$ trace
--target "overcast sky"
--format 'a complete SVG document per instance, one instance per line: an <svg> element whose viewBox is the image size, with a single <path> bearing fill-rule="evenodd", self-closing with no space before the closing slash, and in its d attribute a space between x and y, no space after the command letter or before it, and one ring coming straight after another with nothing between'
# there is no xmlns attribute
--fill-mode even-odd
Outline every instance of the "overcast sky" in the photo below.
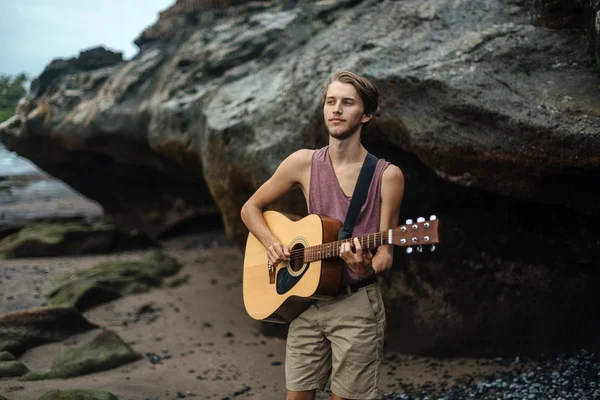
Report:
<svg viewBox="0 0 600 400"><path fill-rule="evenodd" d="M155 23L159 13L174 4L176 0L0 0L2 4L0 11L0 73L13 75L23 71L36 78L53 58L69 58L78 55L81 50L100 45L122 52L126 59L133 57L138 50L133 41L147 27Z"/></svg>

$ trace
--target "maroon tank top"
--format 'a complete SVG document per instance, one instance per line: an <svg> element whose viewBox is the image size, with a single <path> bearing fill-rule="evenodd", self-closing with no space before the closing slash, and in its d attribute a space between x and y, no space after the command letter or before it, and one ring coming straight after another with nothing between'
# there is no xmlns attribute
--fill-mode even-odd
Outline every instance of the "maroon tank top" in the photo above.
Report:
<svg viewBox="0 0 600 400"><path fill-rule="evenodd" d="M309 214L317 214L335 218L344 223L350 203L351 197L346 196L341 187L336 175L326 146L314 152L312 158L308 207ZM378 232L380 228L381 200L381 181L384 170L391 163L379 158L370 186L368 194L357 219L352 235L353 237ZM348 284L358 282L360 278L344 264L342 278L342 284Z"/></svg>

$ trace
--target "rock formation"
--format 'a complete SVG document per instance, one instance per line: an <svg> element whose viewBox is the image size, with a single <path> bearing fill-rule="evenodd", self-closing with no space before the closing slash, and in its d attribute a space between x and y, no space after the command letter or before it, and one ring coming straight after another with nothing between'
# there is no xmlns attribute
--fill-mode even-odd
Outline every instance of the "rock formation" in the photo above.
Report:
<svg viewBox="0 0 600 400"><path fill-rule="evenodd" d="M241 206L255 189L269 177L287 154L299 148L323 146L327 140L317 99L322 83L335 69L350 69L373 78L383 94L375 122L364 135L365 147L403 168L406 179L403 219L436 213L442 222L442 242L438 252L407 257L397 253L395 269L383 278L388 308L389 344L408 352L446 354L489 354L548 351L599 345L597 321L586 314L600 303L595 293L600 277L594 266L598 264L600 206L593 191L600 172L599 2L595 0L411 0L402 2L342 0L263 2L179 0L135 41L142 50L132 60L122 61L120 55L99 49L85 52L75 59L51 63L16 110L18 115L0 127L0 139L11 148L100 204L122 230L139 230L156 238L184 220L220 213L228 236L242 245L247 233L238 215ZM307 210L299 193L294 193L274 207L302 214Z"/></svg>
<svg viewBox="0 0 600 400"><path fill-rule="evenodd" d="M142 356L134 351L123 339L114 332L109 330L103 330L90 341L69 349L53 361L51 369L47 371L35 371L26 373L20 380L29 381L51 379L65 379L85 375L96 372L115 368L142 358Z"/></svg>
<svg viewBox="0 0 600 400"><path fill-rule="evenodd" d="M103 304L126 295L148 292L151 288L161 286L165 277L172 276L180 270L181 266L175 259L160 251L155 251L138 260L118 261L109 261L97 264L88 269L80 270L60 276L54 280L54 287L45 295L51 305L73 307L82 312L97 305Z"/></svg>
<svg viewBox="0 0 600 400"><path fill-rule="evenodd" d="M38 400L117 400L119 399L110 392L93 390L53 390L41 396Z"/></svg>
<svg viewBox="0 0 600 400"><path fill-rule="evenodd" d="M11 313L0 316L0 353L9 352L14 356L19 357L28 349L44 344L63 340L74 334L85 332L97 327L81 315L75 308L60 306L53 307L40 307Z"/></svg>

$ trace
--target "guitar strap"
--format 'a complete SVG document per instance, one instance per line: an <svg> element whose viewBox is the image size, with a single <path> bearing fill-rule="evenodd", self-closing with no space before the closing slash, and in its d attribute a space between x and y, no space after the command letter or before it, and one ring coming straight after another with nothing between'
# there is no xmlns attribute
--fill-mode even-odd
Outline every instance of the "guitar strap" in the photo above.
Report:
<svg viewBox="0 0 600 400"><path fill-rule="evenodd" d="M350 238L356 221L367 196L370 185L378 160L375 156L370 153L368 153L360 172L350 203L344 224L338 234L338 240L342 240Z"/></svg>

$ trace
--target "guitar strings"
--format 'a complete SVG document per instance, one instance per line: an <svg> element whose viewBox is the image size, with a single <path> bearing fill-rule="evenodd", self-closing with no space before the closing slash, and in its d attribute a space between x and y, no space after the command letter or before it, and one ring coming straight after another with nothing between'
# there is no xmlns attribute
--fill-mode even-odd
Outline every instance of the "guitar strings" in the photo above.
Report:
<svg viewBox="0 0 600 400"><path fill-rule="evenodd" d="M290 254L298 254L303 253L306 249L310 249L312 247L323 246L326 244L320 244L322 245L317 245L313 246L305 247L291 251ZM342 243L350 243L350 241L341 241L340 244L340 246L330 246L335 249L339 249ZM330 242L333 243L337 243L335 242Z"/></svg>
<svg viewBox="0 0 600 400"><path fill-rule="evenodd" d="M303 259L304 257L304 253L306 249L310 249L312 247L322 246L326 245L330 245L330 243L335 243L340 242L339 246L331 246L333 251L334 250L339 250L339 248L342 244L346 243L350 243L353 241L349 240L342 240L344 241L331 242L327 244L323 244L314 246L304 247L299 249L293 250L290 253L290 259Z"/></svg>

